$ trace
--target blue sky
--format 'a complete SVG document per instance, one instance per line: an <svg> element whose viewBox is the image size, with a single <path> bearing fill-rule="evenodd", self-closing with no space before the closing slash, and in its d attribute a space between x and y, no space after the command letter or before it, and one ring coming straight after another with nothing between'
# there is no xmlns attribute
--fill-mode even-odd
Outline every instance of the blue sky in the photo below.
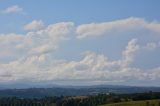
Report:
<svg viewBox="0 0 160 106"><path fill-rule="evenodd" d="M1 26L3 29L1 32L4 30L6 32L10 32L7 30L9 25L11 29L9 30L18 32L21 31L21 27L22 25L31 21L35 19L42 19L46 24L55 23L63 21L72 21L76 23L77 24L95 22L100 22L109 21L113 20L126 18L134 16L135 17L142 17L150 21L154 20L158 20L160 19L160 15L158 13L160 0L149 1L143 0L139 1L137 0L133 1L123 0L125 1L109 0L104 0L100 1L96 0L87 0L77 1L71 0L67 1L61 0L55 0L49 1L51 0L45 1L41 0L37 2L38 1L34 1L28 0L29 1L21 0L16 0L12 1L6 0L1 0L0 8L3 9L10 6L19 4L18 5L24 8L25 14L26 15L18 15L18 16L13 14L11 15L1 15L1 19L0 22L2 23ZM16 24L16 28L14 24Z"/></svg>
<svg viewBox="0 0 160 106"><path fill-rule="evenodd" d="M41 0L37 1L29 0L1 0L0 3L0 66L0 84L9 83L16 84L26 82L34 86L37 84L44 85L40 82L46 82L50 84L55 84L82 85L109 84L132 85L159 86L160 75L160 61L159 57L160 49L160 14L158 14L160 0L147 0L125 0L121 1L113 0L81 0L77 1L73 0Z"/></svg>

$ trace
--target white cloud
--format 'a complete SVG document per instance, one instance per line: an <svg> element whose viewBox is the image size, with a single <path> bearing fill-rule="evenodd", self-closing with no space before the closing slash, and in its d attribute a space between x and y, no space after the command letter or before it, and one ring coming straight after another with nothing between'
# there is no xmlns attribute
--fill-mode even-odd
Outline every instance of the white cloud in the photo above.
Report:
<svg viewBox="0 0 160 106"><path fill-rule="evenodd" d="M41 30L29 32L23 35L13 34L15 33L7 34L0 34L0 47L1 51L0 54L0 58L5 56L5 59L10 59L6 62L3 62L3 60L0 61L0 77L1 81L0 82L19 81L26 80L30 80L30 77L33 81L38 80L48 80L44 78L47 77L45 76L52 73L49 70L53 64L54 60L49 60L52 62L48 63L50 61L46 60L46 56L48 56L48 54L52 54L53 51L57 48L58 48L60 42L67 39L70 34L71 33L74 26L75 25L71 22L61 22L63 23L52 24ZM13 58L15 59L13 61L12 57ZM7 55L5 54L10 53ZM35 76L37 77L32 77Z"/></svg>
<svg viewBox="0 0 160 106"><path fill-rule="evenodd" d="M57 60L44 53L42 53L38 55L29 55L24 58L21 58L14 61L10 61L9 63L4 64L0 64L0 76L1 82L18 81L30 81L34 82L49 81L77 81L85 83L83 84L90 82L94 84L94 82L106 82L110 84L113 83L124 83L128 81L140 81L159 80L160 76L158 76L160 72L159 68L149 69L151 70L147 71L137 68L131 68L130 65L134 60L134 55L139 51L143 50L142 46L138 45L136 39L133 39L128 42L128 44L123 52L122 50L122 58L120 59L111 61L109 58L102 54L98 54L94 52L88 51L84 53L84 57L81 59L76 61L74 60L70 61L64 60ZM128 59L132 60L133 61L128 61Z"/></svg>
<svg viewBox="0 0 160 106"><path fill-rule="evenodd" d="M104 82L109 84L118 83L136 82L151 81L149 80L155 81L160 80L159 72L160 73L159 66L152 69L148 69L144 70L139 68L131 67L137 53L143 51L145 47L145 52L150 52L150 50L154 50L158 47L156 42L147 42L145 46L140 45L138 39L131 39L128 43L124 49L120 58L116 60L111 60L104 54L97 54L99 53L89 51L85 52L82 58L78 60L76 59L71 60L55 59L54 56L54 51L58 48L60 43L65 40L69 38L71 34L76 34L75 31L74 23L70 22L62 22L60 23L52 24L47 26L39 29L30 31L23 35L19 35L14 33L8 34L0 34L0 58L3 57L8 58L7 62L3 62L3 60L0 60L0 83L24 81L38 82L47 81L55 82L62 81L71 82L75 81L79 82L96 84L94 82L102 83ZM137 24L141 24L143 20L135 19L130 18L126 23L126 20L118 21L118 27L117 26L117 21L112 27L119 28L120 26L124 27L125 25L127 28L129 23L129 29L134 26L134 28ZM99 36L104 34L98 32L99 26L93 30ZM90 28L90 32L83 37L87 37L94 34ZM80 31L77 36L81 36L79 34L84 31L85 27L78 31ZM81 25L77 27L80 28ZM88 30L86 28L86 33Z"/></svg>
<svg viewBox="0 0 160 106"><path fill-rule="evenodd" d="M130 64L133 60L135 54L140 48L138 44L137 43L137 39L133 39L127 43L129 44L127 45L125 50L123 52L124 60L123 65L125 65Z"/></svg>
<svg viewBox="0 0 160 106"><path fill-rule="evenodd" d="M15 14L19 13L17 14L21 13L19 14L23 13L23 8L22 8L17 5L12 5L14 6L11 6L1 11L1 13L8 14L13 13L17 13Z"/></svg>
<svg viewBox="0 0 160 106"><path fill-rule="evenodd" d="M45 27L44 26L44 25L42 21L40 20L33 20L32 22L24 26L24 29L27 30L39 30Z"/></svg>
<svg viewBox="0 0 160 106"><path fill-rule="evenodd" d="M22 41L23 37L24 36L20 35L14 33L10 33L10 34L5 35L7 34L0 34L0 40L1 44L5 44L14 43L21 41Z"/></svg>
<svg viewBox="0 0 160 106"><path fill-rule="evenodd" d="M71 22L62 22L64 23L59 23L50 25L44 29L34 32L31 32L27 33L26 38L26 39L30 39L32 42L31 41L32 46L31 44L32 47L29 53L37 54L41 54L49 52L55 50L58 46L58 45L62 40L66 40L67 36L71 33L71 31L74 26L75 25Z"/></svg>
<svg viewBox="0 0 160 106"><path fill-rule="evenodd" d="M4 54L2 55L0 55L0 57L5 57L3 56L7 54L14 58L16 57L18 58L22 56L23 57L27 56L28 55L38 55L45 54L49 52L53 52L58 46L60 42L67 39L69 34L70 34L73 27L74 27L73 23L69 22L64 22L62 23L52 24L41 30L29 32L23 35L13 34L15 33L7 34L0 34L0 47L2 52L0 52L0 54Z"/></svg>
<svg viewBox="0 0 160 106"><path fill-rule="evenodd" d="M153 42L149 43L148 42L145 48L149 50L154 50L157 46L157 44Z"/></svg>
<svg viewBox="0 0 160 106"><path fill-rule="evenodd" d="M158 33L160 33L160 23L156 22L148 22L141 18L137 18L131 17L132 18L123 19L109 22L97 23L85 24L78 26L76 31L77 35L77 38L81 39L87 37L93 37L97 36L108 35L112 33L118 33L123 31L126 32L124 31L135 30L140 30L144 29L152 31Z"/></svg>

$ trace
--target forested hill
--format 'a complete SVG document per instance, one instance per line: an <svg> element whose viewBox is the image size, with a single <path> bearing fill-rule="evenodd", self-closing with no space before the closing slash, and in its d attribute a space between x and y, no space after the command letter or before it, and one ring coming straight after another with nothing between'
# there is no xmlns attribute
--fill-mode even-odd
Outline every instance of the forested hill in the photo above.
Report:
<svg viewBox="0 0 160 106"><path fill-rule="evenodd" d="M99 85L101 86L68 86L47 88L36 88L18 89L6 89L0 90L0 96L3 97L9 97L14 96L18 97L31 98L37 97L39 98L47 96L62 96L60 95L67 96L71 96L92 95L96 95L100 93L106 94L107 93L122 93L120 94L129 93L139 93L151 91L156 92L160 92L160 87L143 87L119 86Z"/></svg>
<svg viewBox="0 0 160 106"><path fill-rule="evenodd" d="M53 97L35 98L27 98L9 97L0 97L0 106L102 106L100 105L109 106L160 106L160 92L153 92L149 91L151 92L141 93L123 94L117 94L111 93L105 94L101 94L89 96L62 96L58 97L54 96Z"/></svg>

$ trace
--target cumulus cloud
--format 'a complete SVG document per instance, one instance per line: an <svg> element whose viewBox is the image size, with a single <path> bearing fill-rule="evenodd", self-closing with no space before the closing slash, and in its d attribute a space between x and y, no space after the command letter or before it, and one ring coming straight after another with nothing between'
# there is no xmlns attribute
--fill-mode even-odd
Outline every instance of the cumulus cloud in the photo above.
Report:
<svg viewBox="0 0 160 106"><path fill-rule="evenodd" d="M39 30L43 28L44 26L43 22L40 20L34 20L30 23L25 25L24 28L26 30Z"/></svg>
<svg viewBox="0 0 160 106"><path fill-rule="evenodd" d="M160 72L159 68L155 68L150 70L151 71L147 71L137 68L132 68L129 66L134 60L134 56L138 51L143 50L141 46L137 43L137 39L133 39L128 42L128 44L122 53L122 58L120 59L111 61L109 58L102 54L100 54L90 51L83 53L83 58L79 60L71 60L73 61L65 60L57 60L53 58L50 58L50 56L44 53L37 55L30 55L5 64L0 64L0 76L1 82L18 81L30 81L34 82L49 81L77 81L85 83L90 82L92 83L97 82L117 83L121 83L129 81L142 81L155 80L160 79L160 76L158 76Z"/></svg>
<svg viewBox="0 0 160 106"><path fill-rule="evenodd" d="M158 43L154 42L148 42L144 45L139 44L139 40L136 38L130 39L127 44L121 52L121 58L114 60L110 59L106 54L102 53L97 53L94 51L88 51L90 50L84 52L82 58L78 59L67 60L63 59L56 59L53 52L59 48L59 44L63 41L68 40L72 34L77 36L86 35L81 38L90 36L96 34L97 37L106 33L106 28L105 28L99 32L99 28L101 29L101 24L95 27L90 27L89 29L84 25L80 25L76 29L73 22L60 22L62 23L51 24L45 27L36 29L30 31L23 35L19 34L12 33L8 34L0 34L0 58L4 57L9 59L6 61L0 60L0 83L13 82L27 81L32 82L41 82L45 81L54 82L72 82L76 81L77 82L90 83L94 84L98 82L99 83L106 83L110 84L117 83L138 82L155 81L160 80L159 72L160 74L160 68L156 67L152 69L148 69L144 70L140 68L136 67L137 68L130 66L134 63L136 54L142 51L149 52L154 50L158 47ZM140 27L144 28L143 24L144 25L152 25L149 29L153 28L155 29L151 31L157 31L157 27L153 27L153 23L149 23L143 20L138 18L134 19L133 17L128 19L122 20L115 22L109 24L109 30L107 27L107 30L113 31L113 29L123 27L129 28L129 30L133 28L139 24ZM102 25L108 27L108 23ZM116 26L118 22L118 27ZM86 32L89 30L91 32ZM79 38L75 40L79 40Z"/></svg>
<svg viewBox="0 0 160 106"><path fill-rule="evenodd" d="M23 8L22 8L17 5L12 5L14 6L11 6L1 11L1 13L8 14L12 13L16 14L20 14L23 13Z"/></svg>
<svg viewBox="0 0 160 106"><path fill-rule="evenodd" d="M145 29L158 33L160 33L160 23L156 22L151 22L145 21L145 20L141 18L137 18L131 17L132 18L123 19L109 22L97 23L85 24L78 26L76 30L77 36L77 38L82 39L82 38L91 37L106 35L110 35L109 34L121 31L136 30L140 30Z"/></svg>
<svg viewBox="0 0 160 106"><path fill-rule="evenodd" d="M127 43L129 44L127 45L125 50L123 52L124 60L123 65L125 65L130 64L133 60L133 58L135 54L140 48L138 44L137 43L137 39L133 39Z"/></svg>
<svg viewBox="0 0 160 106"><path fill-rule="evenodd" d="M72 29L74 25L72 22L61 22L63 23L52 24L41 30L29 32L23 35L13 34L15 33L7 34L0 34L0 45L1 51L3 51L3 53L1 52L0 54L4 54L2 55L0 55L1 58L2 56L7 54L11 56L9 57L12 57L16 58L17 56L20 57L24 57L28 55L38 55L45 54L49 52L53 52L58 46L60 42L67 39L69 34L70 34Z"/></svg>

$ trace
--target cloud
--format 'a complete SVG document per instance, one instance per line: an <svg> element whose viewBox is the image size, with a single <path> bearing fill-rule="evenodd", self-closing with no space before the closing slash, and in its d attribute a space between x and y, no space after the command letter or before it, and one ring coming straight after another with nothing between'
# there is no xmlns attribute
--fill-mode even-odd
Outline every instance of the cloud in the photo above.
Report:
<svg viewBox="0 0 160 106"><path fill-rule="evenodd" d="M133 60L134 56L135 55L137 51L139 51L140 48L138 44L137 43L137 39L133 39L127 43L129 44L127 45L125 50L124 50L122 54L123 54L124 58L123 66L124 65L130 64Z"/></svg>
<svg viewBox="0 0 160 106"><path fill-rule="evenodd" d="M61 22L63 23L52 24L41 30L28 32L26 34L22 35L12 33L8 34L0 34L0 45L1 51L3 51L3 53L1 52L0 54L3 54L3 55L0 55L0 57L4 57L5 53L6 54L10 55L10 57L5 57L7 58L11 58L11 57L15 58L22 57L20 56L24 57L28 55L38 55L45 54L49 52L52 52L58 48L60 42L67 39L70 34L72 29L74 26L75 25L71 22Z"/></svg>
<svg viewBox="0 0 160 106"><path fill-rule="evenodd" d="M46 64L48 64L46 58L47 57L49 53L51 55L58 47L60 42L67 39L70 34L71 34L72 30L73 27L74 29L74 24L71 22L60 22L62 23L51 24L41 30L28 32L26 34L22 35L17 34L13 33L7 34L0 34L0 48L2 52L0 52L0 58L5 58L7 61L0 60L0 79L2 79L0 83L7 82L14 82L28 80L33 79L33 81L38 80L47 80L45 78L48 73L52 73L47 70L51 68L51 63L55 61L51 60L49 61L51 61L49 65ZM38 76L34 78L33 76Z"/></svg>
<svg viewBox="0 0 160 106"><path fill-rule="evenodd" d="M159 48L157 41L146 42L145 45L142 45L140 40L136 38L131 38L133 39L128 40L126 45L121 52L121 56L117 59L113 60L109 58L106 54L88 50L83 51L83 56L80 58L74 58L66 60L67 59L59 59L55 58L55 52L60 46L61 42L66 41L70 42L71 37L72 35L81 36L76 32L82 25L75 27L74 22L59 22L61 23L51 24L47 26L41 25L44 27L33 30L33 28L24 34L18 34L14 33L6 34L0 34L0 50L1 48L0 57L0 83L19 82L41 83L42 82L57 83L61 82L62 84L67 83L77 84L81 83L86 84L95 84L99 83L100 84L104 83L111 84L125 84L130 83L139 82L139 84L143 84L150 81L156 81L160 80L160 75L159 77L160 70L159 66L149 69L143 69L136 67L131 66L135 62L135 58L139 52L145 53L146 52L153 52L154 50ZM143 20L129 18L127 22L125 18L123 21L118 21L118 28L117 26L117 22L113 22L113 26L110 30L117 28L116 30L121 30L120 26L122 26L122 31L125 25L126 29L124 30L129 30L140 24L139 26L141 26ZM93 30L91 26L91 33L87 33L86 37L93 35L92 30L96 32L96 36L100 36L107 32L99 33L98 27L94 30ZM87 28L84 32L85 27L83 27L81 31L86 33L88 30ZM74 40L80 42L78 37L76 40L74 37ZM86 46L86 44L82 44L82 46ZM154 24L146 22L149 24ZM117 43L116 41L112 43ZM158 29L154 30L151 31L155 31Z"/></svg>
<svg viewBox="0 0 160 106"><path fill-rule="evenodd" d="M153 42L149 43L148 42L145 48L149 50L155 50L153 49L157 48L157 44Z"/></svg>
<svg viewBox="0 0 160 106"><path fill-rule="evenodd" d="M134 57L136 53L142 50L143 50L142 46L138 44L137 39L131 39L128 43L124 50L122 52L122 56L120 59L116 60L110 60L107 56L90 51L85 51L87 52L83 53L83 57L79 60L58 60L49 56L52 54L48 55L44 52L38 55L27 55L27 56L4 64L0 64L0 78L1 83L4 82L8 82L13 81L14 82L20 81L41 82L45 81L58 82L66 82L66 81L70 82L74 81L78 82L89 83L95 84L95 82L108 83L108 84L119 83L131 82L138 81L140 82L154 80L152 81L158 80L160 79L159 75L160 71L158 67L153 69L148 70L148 71L137 68L133 68L129 66L134 61Z"/></svg>
<svg viewBox="0 0 160 106"><path fill-rule="evenodd" d="M17 5L12 5L14 6L11 6L1 11L1 13L8 14L12 13L16 14L20 14L23 13L23 8L22 8Z"/></svg>
<svg viewBox="0 0 160 106"><path fill-rule="evenodd" d="M0 40L1 44L5 44L14 43L21 41L22 41L23 37L24 36L20 35L14 33L10 33L10 34L5 35L7 34L0 34Z"/></svg>
<svg viewBox="0 0 160 106"><path fill-rule="evenodd" d="M89 37L93 37L105 35L108 35L112 33L116 33L123 32L131 30L135 31L136 30L140 30L144 29L149 30L156 33L160 33L160 23L156 22L148 22L141 18L137 18L131 17L132 18L128 18L114 21L108 22L98 23L94 23L79 25L76 30L77 36L77 38L81 39L84 38Z"/></svg>
<svg viewBox="0 0 160 106"><path fill-rule="evenodd" d="M27 30L39 30L45 27L44 26L44 25L42 21L40 20L33 20L32 22L24 26L24 29Z"/></svg>
<svg viewBox="0 0 160 106"><path fill-rule="evenodd" d="M44 29L34 32L31 32L27 33L26 37L28 37L25 39L30 39L32 41L32 45L31 45L32 47L30 51L29 52L29 53L34 54L41 54L49 52L55 50L58 46L58 44L62 41L67 39L67 36L71 34L71 31L74 25L72 22L61 22L63 23L59 23L50 25Z"/></svg>

